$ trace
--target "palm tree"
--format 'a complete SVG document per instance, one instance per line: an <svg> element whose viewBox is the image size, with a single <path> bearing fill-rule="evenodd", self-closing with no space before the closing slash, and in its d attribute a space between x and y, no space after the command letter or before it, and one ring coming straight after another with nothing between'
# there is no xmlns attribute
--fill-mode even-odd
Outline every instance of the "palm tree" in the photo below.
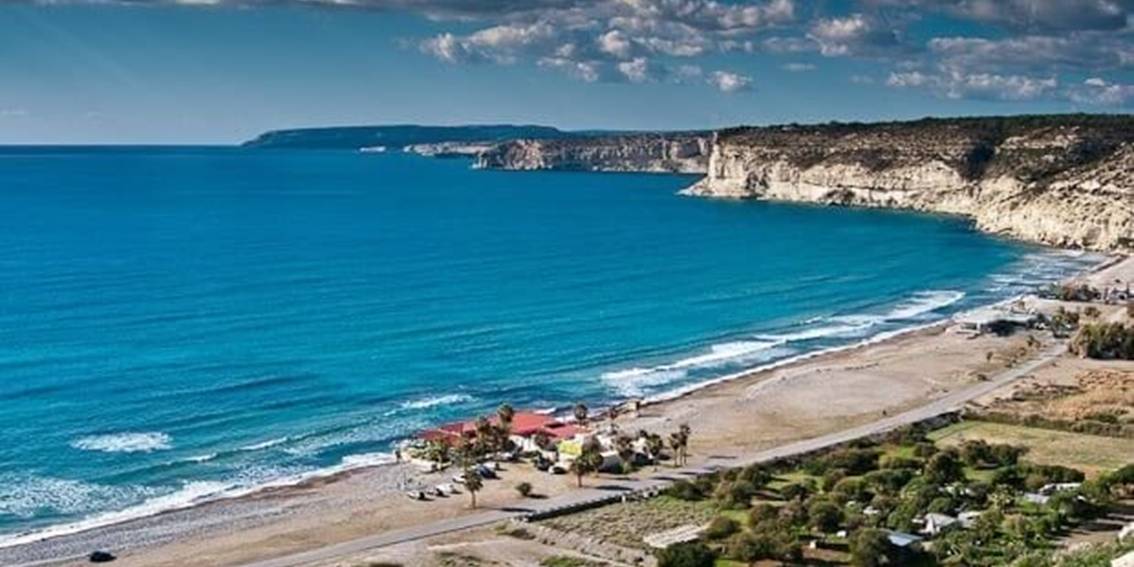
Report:
<svg viewBox="0 0 1134 567"><path fill-rule="evenodd" d="M505 429L510 430L513 419L515 415L515 412L511 405L507 403L502 403L497 410L497 416L501 426L507 428Z"/></svg>
<svg viewBox="0 0 1134 567"><path fill-rule="evenodd" d="M687 464L688 456L688 446L692 431L690 426L686 423L684 423L679 426L679 432L681 440L681 456L683 464Z"/></svg>
<svg viewBox="0 0 1134 567"><path fill-rule="evenodd" d="M585 426L588 420L589 410L585 404L580 402L575 405L573 413L575 419L581 426Z"/></svg>
<svg viewBox="0 0 1134 567"><path fill-rule="evenodd" d="M656 470L658 462L665 445L664 441L660 435L656 434L648 434L646 438L646 445L654 464Z"/></svg>
<svg viewBox="0 0 1134 567"><path fill-rule="evenodd" d="M625 435L618 435L615 439L615 446L619 456L625 467L629 467L633 465L633 463L635 452L633 445L634 440L630 437ZM624 468L624 470L631 470L628 468Z"/></svg>
<svg viewBox="0 0 1134 567"><path fill-rule="evenodd" d="M668 441L674 457L674 466L680 466L681 462L681 457L680 459L682 443L680 433L674 432L669 435Z"/></svg>
<svg viewBox="0 0 1134 567"><path fill-rule="evenodd" d="M428 442L425 448L424 453L428 460L436 464L439 470L449 458L450 448L448 444L441 441L434 440Z"/></svg>
<svg viewBox="0 0 1134 567"><path fill-rule="evenodd" d="M586 440L583 445L579 456L572 462L570 467L571 471L577 477L577 486L582 488L582 479L586 474L591 473L598 472L603 463L603 458L601 452L601 446L595 438L591 437Z"/></svg>
<svg viewBox="0 0 1134 567"><path fill-rule="evenodd" d="M469 492L471 500L471 507L475 509L477 505L476 493L483 487L483 480L479 474L470 466L465 468L464 473L464 481L465 489Z"/></svg>

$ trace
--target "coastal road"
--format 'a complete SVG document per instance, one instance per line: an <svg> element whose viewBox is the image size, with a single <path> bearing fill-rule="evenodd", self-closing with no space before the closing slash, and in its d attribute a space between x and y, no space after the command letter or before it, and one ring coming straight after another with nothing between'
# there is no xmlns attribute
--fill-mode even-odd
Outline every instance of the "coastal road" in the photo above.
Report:
<svg viewBox="0 0 1134 567"><path fill-rule="evenodd" d="M863 425L821 436L737 457L711 458L695 466L668 470L647 478L635 480L602 480L600 486L577 490L535 503L530 507L486 510L460 517L377 534L311 550L247 564L243 567L297 567L323 563L397 544L424 539L457 531L485 526L501 521L562 508L577 508L593 501L617 500L624 494L666 488L677 479L694 477L721 468L742 466L810 453L960 410L966 403L1031 373L1059 357L1066 349L1065 342L1057 342L1026 363L1007 370L985 381L966 387L916 408Z"/></svg>

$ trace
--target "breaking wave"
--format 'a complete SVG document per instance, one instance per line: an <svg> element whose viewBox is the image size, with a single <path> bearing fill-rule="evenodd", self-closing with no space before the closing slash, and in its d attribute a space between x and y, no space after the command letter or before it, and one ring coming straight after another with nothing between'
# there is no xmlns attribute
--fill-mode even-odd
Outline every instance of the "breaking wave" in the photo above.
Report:
<svg viewBox="0 0 1134 567"><path fill-rule="evenodd" d="M149 452L170 449L172 445L172 438L167 434L159 432L124 432L120 433L87 436L76 439L70 443L72 447L80 450L113 453Z"/></svg>

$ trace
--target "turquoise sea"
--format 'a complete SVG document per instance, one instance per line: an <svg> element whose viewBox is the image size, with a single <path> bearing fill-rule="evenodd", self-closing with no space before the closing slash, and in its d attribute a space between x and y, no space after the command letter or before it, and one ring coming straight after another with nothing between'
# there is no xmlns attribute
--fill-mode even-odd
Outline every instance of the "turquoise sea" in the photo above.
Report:
<svg viewBox="0 0 1134 567"><path fill-rule="evenodd" d="M877 338L1002 299L1083 268L1093 258L1052 251L976 233L965 220L891 211L841 209L755 202L723 202L680 197L674 193L695 180L687 176L470 170L468 161L353 152L244 150L232 148L0 148L0 541L0 545L21 541L18 534L50 528L61 531L248 491L256 487L388 460L392 443L426 426L489 411L504 400L523 408L566 408L578 400L597 406L630 396L661 397L749 368Z"/></svg>

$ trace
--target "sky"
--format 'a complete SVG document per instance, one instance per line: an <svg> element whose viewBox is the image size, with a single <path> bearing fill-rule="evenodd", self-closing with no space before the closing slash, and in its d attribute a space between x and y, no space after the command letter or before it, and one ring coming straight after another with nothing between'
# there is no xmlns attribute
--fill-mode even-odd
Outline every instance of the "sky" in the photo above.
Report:
<svg viewBox="0 0 1134 567"><path fill-rule="evenodd" d="M270 129L331 125L401 123L535 123L570 129L703 129L745 124L882 120L942 116L1065 112L1129 113L1134 106L1134 0L130 0L0 0L0 144L234 144Z"/></svg>

